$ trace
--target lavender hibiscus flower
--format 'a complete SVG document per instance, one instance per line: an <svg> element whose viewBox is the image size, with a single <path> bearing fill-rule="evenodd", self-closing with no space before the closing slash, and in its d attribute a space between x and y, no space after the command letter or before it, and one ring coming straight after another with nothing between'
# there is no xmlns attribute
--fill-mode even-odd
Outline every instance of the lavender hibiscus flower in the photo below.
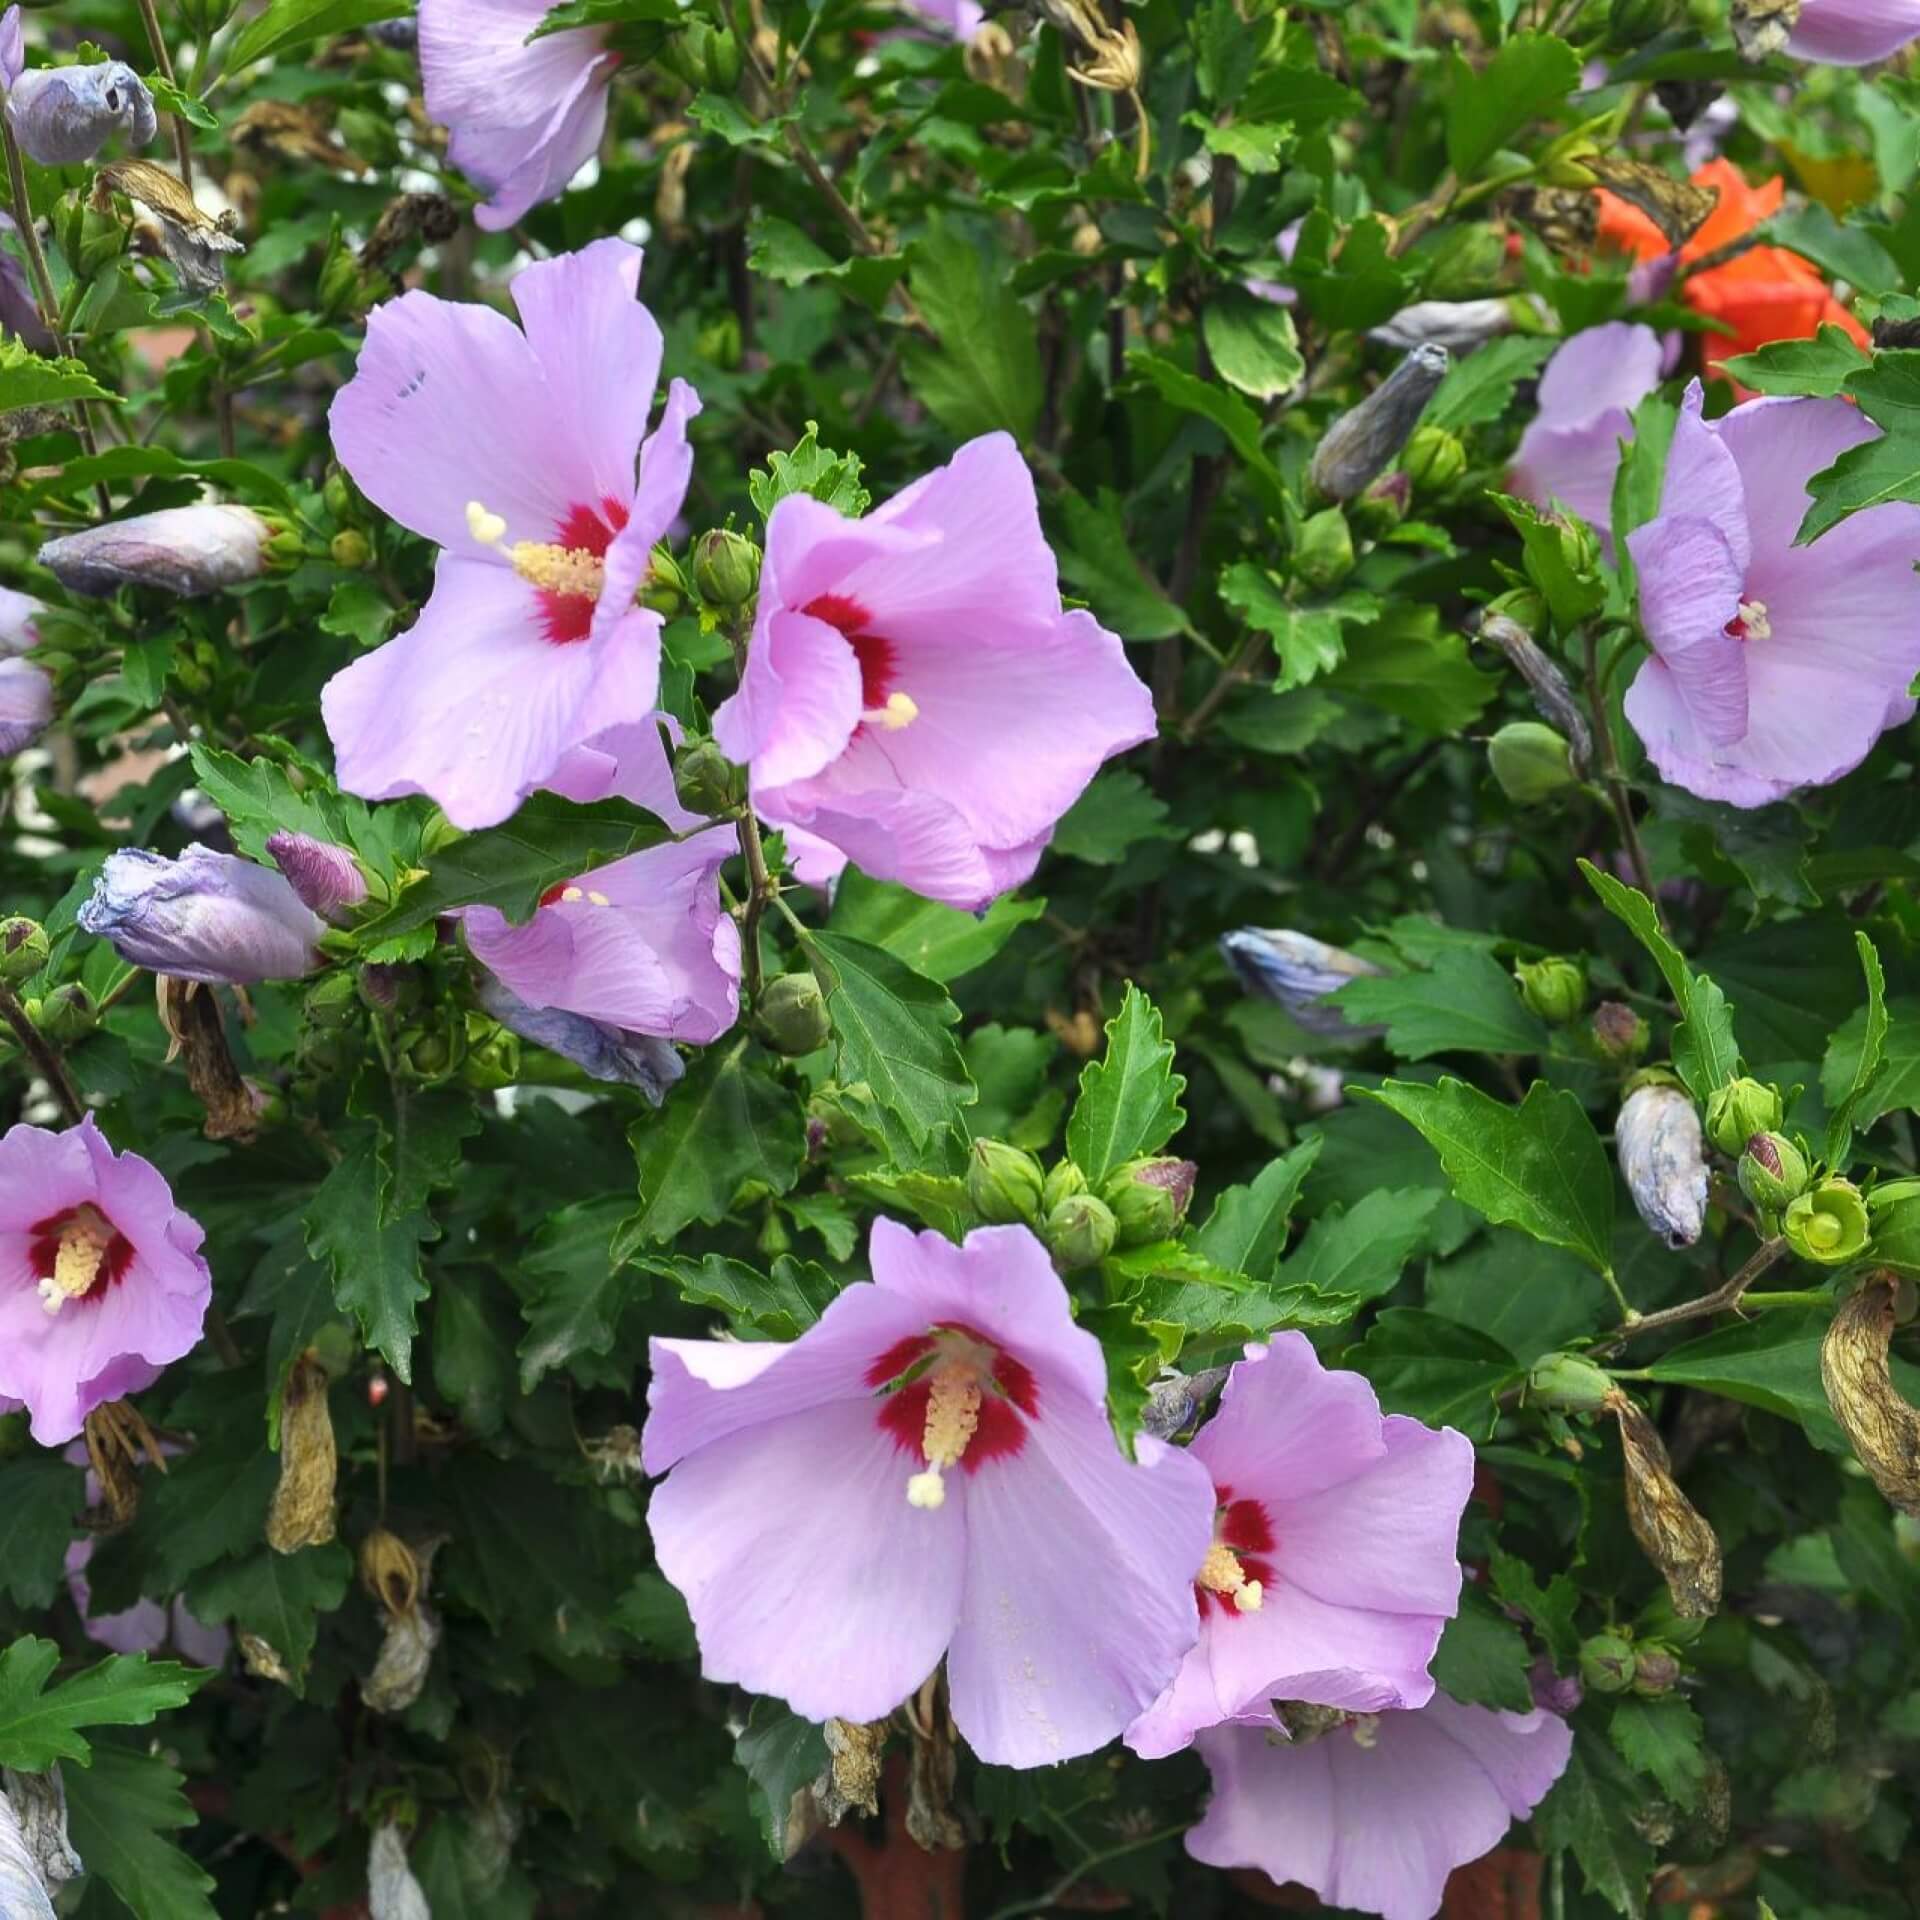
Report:
<svg viewBox="0 0 1920 1920"><path fill-rule="evenodd" d="M653 1491L648 1516L661 1569L688 1599L707 1676L782 1698L808 1719L878 1720L910 1696L946 1657L955 1722L983 1760L1021 1768L1067 1759L1105 1745L1161 1693L1198 1633L1193 1577L1208 1552L1214 1497L1204 1466L1189 1454L1142 1436L1133 1462L1117 1448L1105 1411L1106 1367L1097 1339L1074 1325L1067 1294L1040 1242L1023 1227L983 1227L961 1245L881 1219L871 1233L872 1282L850 1285L799 1340L786 1344L654 1339L644 1464L667 1479Z"/></svg>
<svg viewBox="0 0 1920 1920"><path fill-rule="evenodd" d="M1814 62L1848 66L1863 66L1883 61L1920 36L1920 0L1804 0L1785 46L1788 53Z"/></svg>
<svg viewBox="0 0 1920 1920"><path fill-rule="evenodd" d="M42 610L40 602L11 589L0 587L0 756L11 755L34 741L52 718L53 682L44 670L21 656L40 643L34 617Z"/></svg>

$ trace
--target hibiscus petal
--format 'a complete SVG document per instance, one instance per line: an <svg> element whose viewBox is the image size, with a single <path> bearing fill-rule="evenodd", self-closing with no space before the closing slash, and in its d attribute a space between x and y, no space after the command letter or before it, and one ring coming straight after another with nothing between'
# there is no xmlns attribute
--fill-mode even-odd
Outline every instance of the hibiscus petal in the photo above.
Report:
<svg viewBox="0 0 1920 1920"><path fill-rule="evenodd" d="M1920 0L1806 0L1786 47L1797 58L1838 65L1861 66L1885 60L1920 35Z"/></svg>
<svg viewBox="0 0 1920 1920"><path fill-rule="evenodd" d="M1283 1489L1289 1498L1302 1499L1342 1483L1386 1453L1379 1402L1367 1380L1355 1373L1325 1368L1304 1334L1287 1332L1245 1350L1245 1358L1233 1368L1222 1391L1218 1410L1195 1438L1192 1450L1207 1464L1216 1486L1243 1497L1265 1499Z"/></svg>
<svg viewBox="0 0 1920 1920"><path fill-rule="evenodd" d="M1642 324L1616 321L1585 329L1571 336L1550 358L1538 389L1538 420L1553 428L1595 423L1612 411L1630 412L1661 382L1664 350L1657 332Z"/></svg>
<svg viewBox="0 0 1920 1920"><path fill-rule="evenodd" d="M1673 687L1701 738L1718 746L1738 741L1747 728L1747 661L1742 641L1726 630L1738 617L1746 580L1726 531L1720 524L1688 513L1667 512L1627 536L1637 573L1642 622L1647 639L1671 675Z"/></svg>
<svg viewBox="0 0 1920 1920"><path fill-rule="evenodd" d="M778 612L753 642L766 658L750 693L743 684L738 712L725 721L716 715L715 737L732 758L751 757L739 750L735 728L749 729L766 744L752 759L756 785L773 788L817 774L847 748L863 710L860 663L846 636L830 624L798 612ZM778 721L768 726L758 709L767 700L777 705ZM735 701L720 710L726 716Z"/></svg>
<svg viewBox="0 0 1920 1920"><path fill-rule="evenodd" d="M627 523L616 535L604 558L604 579L593 626L596 639L633 602L649 571L653 546L667 537L681 509L692 469L693 452L687 437L687 423L701 412L701 403L694 389L678 378L673 380L657 426L641 447L639 475Z"/></svg>

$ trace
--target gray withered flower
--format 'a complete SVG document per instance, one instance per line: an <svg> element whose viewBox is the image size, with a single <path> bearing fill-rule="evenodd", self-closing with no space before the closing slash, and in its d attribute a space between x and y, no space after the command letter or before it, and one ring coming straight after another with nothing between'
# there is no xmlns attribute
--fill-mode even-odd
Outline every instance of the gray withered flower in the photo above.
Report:
<svg viewBox="0 0 1920 1920"><path fill-rule="evenodd" d="M1702 1127L1691 1098L1678 1086L1655 1082L1636 1087L1622 1104L1615 1126L1616 1155L1632 1199L1645 1224L1676 1250L1696 1243L1704 1226L1709 1187Z"/></svg>
<svg viewBox="0 0 1920 1920"><path fill-rule="evenodd" d="M145 148L157 133L157 116L152 97L139 75L124 62L113 61L81 66L43 67L23 71L8 88L5 110L17 142L26 155L44 166L80 165L93 159L116 133L123 133L133 148Z"/></svg>
<svg viewBox="0 0 1920 1920"><path fill-rule="evenodd" d="M258 577L265 571L272 530L260 515L238 504L199 503L106 522L46 542L39 550L38 561L73 592L105 597L124 585L158 587L184 597L199 597Z"/></svg>
<svg viewBox="0 0 1920 1920"><path fill-rule="evenodd" d="M1404 448L1427 404L1452 362L1446 346L1429 341L1410 350L1388 378L1361 402L1333 422L1314 453L1307 476L1314 491L1327 498L1342 502L1356 497Z"/></svg>

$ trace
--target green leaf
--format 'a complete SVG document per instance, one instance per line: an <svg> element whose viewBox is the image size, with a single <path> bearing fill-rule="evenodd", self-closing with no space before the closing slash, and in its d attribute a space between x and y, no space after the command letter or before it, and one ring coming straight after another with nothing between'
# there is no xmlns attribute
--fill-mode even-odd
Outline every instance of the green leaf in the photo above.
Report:
<svg viewBox="0 0 1920 1920"><path fill-rule="evenodd" d="M220 1425L201 1432L190 1452L170 1462L165 1476L149 1476L143 1484L140 1510L129 1537L139 1551L147 1585L156 1593L178 1592L194 1572L216 1560L251 1550L261 1539L268 1505L278 1478L278 1460L261 1445L258 1405L236 1398Z"/></svg>
<svg viewBox="0 0 1920 1920"><path fill-rule="evenodd" d="M391 1179L388 1140L377 1128L365 1127L348 1136L342 1155L307 1205L304 1217L309 1251L330 1266L336 1304L355 1319L367 1344L379 1352L402 1382L411 1382L411 1347L417 1328L416 1307L430 1292L422 1271L421 1244L438 1236L424 1212L388 1223L381 1218L380 1194Z"/></svg>
<svg viewBox="0 0 1920 1920"><path fill-rule="evenodd" d="M692 1661L697 1655L697 1641L685 1597L658 1572L650 1569L637 1574L613 1611L613 1623L656 1655L669 1660Z"/></svg>
<svg viewBox="0 0 1920 1920"><path fill-rule="evenodd" d="M1830 1113L1823 1155L1829 1168L1845 1168L1851 1151L1856 1112L1883 1070L1889 1023L1885 1002L1885 976L1876 948L1865 931L1856 931L1855 939L1866 981L1867 1003L1851 1084Z"/></svg>
<svg viewBox="0 0 1920 1920"><path fill-rule="evenodd" d="M1484 1437L1493 1416L1493 1397L1522 1379L1522 1371L1504 1348L1477 1331L1419 1309L1395 1307L1380 1312L1364 1340L1346 1358L1369 1378L1387 1411L1410 1414L1433 1425L1458 1425L1472 1437Z"/></svg>
<svg viewBox="0 0 1920 1920"><path fill-rule="evenodd" d="M1526 1561L1495 1548L1488 1557L1493 1592L1505 1608L1517 1610L1529 1620L1557 1660L1568 1665L1576 1660L1581 1636L1575 1623L1582 1597L1574 1580L1567 1573L1556 1573L1543 1589Z"/></svg>
<svg viewBox="0 0 1920 1920"><path fill-rule="evenodd" d="M1178 830L1167 825L1168 806L1138 775L1126 770L1099 773L1055 827L1051 844L1056 853L1099 866L1118 865L1132 847L1145 841L1178 838Z"/></svg>
<svg viewBox="0 0 1920 1920"><path fill-rule="evenodd" d="M459 1284L437 1288L432 1303L432 1377L437 1394L457 1408L465 1425L477 1435L490 1436L500 1431L513 1396L515 1335L519 1327L503 1282L491 1273L463 1273Z"/></svg>
<svg viewBox="0 0 1920 1920"><path fill-rule="evenodd" d="M1814 474L1806 485L1812 500L1796 534L1795 545L1808 544L1855 513L1890 502L1920 503L1920 350L1882 351L1848 379L1846 390L1867 417L1884 430L1881 435L1843 451L1832 465Z"/></svg>
<svg viewBox="0 0 1920 1920"><path fill-rule="evenodd" d="M1009 285L1005 261L985 255L972 241L936 219L924 236L907 248L908 282L914 301L938 338L938 345L915 339L902 346L905 375L917 397L951 433L962 439L1004 428L1024 443L1032 436L1045 392L1033 316Z"/></svg>
<svg viewBox="0 0 1920 1920"><path fill-rule="evenodd" d="M1835 397L1844 392L1851 376L1872 364L1872 354L1859 346L1839 325L1822 324L1813 340L1780 340L1722 363L1728 377L1761 394Z"/></svg>
<svg viewBox="0 0 1920 1920"><path fill-rule="evenodd" d="M1463 181L1468 180L1522 127L1562 101L1579 84L1581 60L1574 48L1550 33L1526 32L1511 37L1477 73L1459 53L1452 55L1446 121L1448 163Z"/></svg>
<svg viewBox="0 0 1920 1920"><path fill-rule="evenodd" d="M811 1836L806 1822L796 1822L790 1834L789 1819L795 1797L811 1786L826 1770L830 1759L821 1727L800 1718L779 1702L756 1698L743 1728L736 1737L733 1755L750 1779L756 1824L775 1861L785 1861Z"/></svg>
<svg viewBox="0 0 1920 1920"><path fill-rule="evenodd" d="M204 131L217 131L221 122L200 100L156 72L144 76L144 82L159 110L183 119L193 126Z"/></svg>
<svg viewBox="0 0 1920 1920"><path fill-rule="evenodd" d="M480 1115L471 1097L449 1088L431 1089L390 1078L371 1066L358 1077L349 1098L349 1113L378 1123L383 1133L379 1216L384 1226L422 1210L433 1191L453 1185L463 1165L464 1143L480 1130Z"/></svg>
<svg viewBox="0 0 1920 1920"><path fill-rule="evenodd" d="M27 407L51 406L74 400L97 400L120 404L120 397L99 384L81 361L59 357L47 358L35 353L16 337L0 343L0 413Z"/></svg>
<svg viewBox="0 0 1920 1920"><path fill-rule="evenodd" d="M838 261L792 223L760 210L750 221L748 266L757 273L785 285L799 286L821 279L837 285L864 306L877 313L884 305L892 288L907 271L907 261L900 256L853 255Z"/></svg>
<svg viewBox="0 0 1920 1920"><path fill-rule="evenodd" d="M442 1809L411 1847L410 1863L433 1920L534 1920L537 1899L534 1886L516 1863L500 1859L498 1827L472 1814Z"/></svg>
<svg viewBox="0 0 1920 1920"><path fill-rule="evenodd" d="M392 940L457 909L478 904L494 905L513 923L525 922L533 913L543 892L555 882L568 881L636 851L662 844L671 835L624 802L607 801L581 807L542 790L525 799L507 824L463 837L432 856L428 876L407 887L393 906L358 929L362 941L370 945Z"/></svg>
<svg viewBox="0 0 1920 1920"><path fill-rule="evenodd" d="M188 1605L206 1623L231 1620L239 1632L255 1635L276 1653L290 1677L291 1691L301 1694L318 1633L318 1616L340 1608L354 1579L354 1555L339 1541L286 1554L264 1549L241 1561L227 1560L198 1574L188 1592Z"/></svg>
<svg viewBox="0 0 1920 1920"><path fill-rule="evenodd" d="M1815 1444L1833 1452L1845 1452L1846 1443L1828 1405L1820 1376L1819 1349L1832 1315L1821 1309L1776 1308L1682 1344L1647 1364L1649 1378L1665 1384L1693 1387L1799 1421Z"/></svg>
<svg viewBox="0 0 1920 1920"><path fill-rule="evenodd" d="M64 1462L57 1454L39 1453L9 1460L0 1469L0 1591L10 1595L16 1605L31 1613L49 1608L63 1581L65 1556L86 1498L82 1471Z"/></svg>
<svg viewBox="0 0 1920 1920"><path fill-rule="evenodd" d="M1238 562L1220 575L1219 590L1222 600L1248 626L1271 637L1280 666L1272 690L1283 693L1299 688L1338 667L1345 655L1345 630L1351 625L1365 625L1381 616L1384 604L1371 594L1354 591L1317 606L1297 607L1275 575L1251 562Z"/></svg>
<svg viewBox="0 0 1920 1920"><path fill-rule="evenodd" d="M1417 1128L1438 1153L1456 1196L1497 1224L1512 1225L1545 1242L1575 1252L1605 1275L1612 1272L1613 1173L1589 1118L1573 1094L1536 1081L1518 1108L1508 1107L1458 1079L1444 1078L1434 1085L1389 1080L1376 1090L1354 1089L1360 1097L1388 1107Z"/></svg>
<svg viewBox="0 0 1920 1920"><path fill-rule="evenodd" d="M1865 1129L1889 1111L1920 1111L1920 997L1904 996L1887 1001L1881 1012L1885 1025L1881 1043L1882 1068L1858 1095L1851 1117L1855 1127ZM1878 1024L1871 1005L1858 1009L1831 1037L1821 1072L1821 1088L1830 1111L1838 1107L1858 1081L1869 1026Z"/></svg>
<svg viewBox="0 0 1920 1920"><path fill-rule="evenodd" d="M1671 1697L1653 1700L1630 1698L1615 1701L1607 1732L1618 1754L1634 1769L1655 1779L1665 1797L1689 1812L1698 1807L1707 1774L1703 1727L1691 1704Z"/></svg>
<svg viewBox="0 0 1920 1920"><path fill-rule="evenodd" d="M1857 225L1843 224L1818 200L1809 200L1798 206L1775 214L1766 224L1770 240L1812 262L1831 278L1848 281L1855 291L1878 296L1901 291L1906 280L1898 264L1874 236Z"/></svg>
<svg viewBox="0 0 1920 1920"><path fill-rule="evenodd" d="M729 1043L704 1049L661 1108L635 1121L627 1133L638 1165L640 1208L621 1229L622 1245L669 1241L695 1221L713 1225L724 1219L743 1183L753 1180L777 1195L794 1186L805 1160L804 1115L795 1094L763 1070L750 1038L743 1033Z"/></svg>
<svg viewBox="0 0 1920 1920"><path fill-rule="evenodd" d="M1674 1033L1673 1054L1676 1071L1698 1101L1739 1075L1739 1051L1734 1035L1731 1010L1721 989L1704 974L1696 974L1661 929L1655 909L1645 895L1580 858L1579 868L1606 906L1633 932L1657 964L1680 1012L1682 1024Z"/></svg>
<svg viewBox="0 0 1920 1920"><path fill-rule="evenodd" d="M1533 376L1559 344L1552 338L1516 333L1487 342L1453 364L1421 415L1422 423L1455 431L1503 419L1520 381Z"/></svg>
<svg viewBox="0 0 1920 1920"><path fill-rule="evenodd" d="M136 1920L219 1920L209 1897L217 1883L195 1860L164 1837L169 1833L197 1825L197 1817L183 1794L184 1777L160 1757L103 1742L86 1770L63 1773L71 1839L90 1875L113 1889L126 1913Z"/></svg>
<svg viewBox="0 0 1920 1920"><path fill-rule="evenodd" d="M290 831L352 849L382 882L392 884L403 865L410 864L418 854L418 827L409 807L372 809L355 797L337 793L322 770L282 742L270 741L276 755L262 754L248 761L198 742L190 750L197 784L227 817L237 848L254 860L272 865L265 843L275 831Z"/></svg>
<svg viewBox="0 0 1920 1920"><path fill-rule="evenodd" d="M1326 332L1361 332L1385 322L1404 304L1413 286L1412 276L1394 257L1392 235L1379 217L1369 215L1351 222L1337 241L1334 220L1325 208L1316 208L1303 222L1286 276L1298 290L1306 309Z"/></svg>
<svg viewBox="0 0 1920 1920"><path fill-rule="evenodd" d="M905 888L870 878L856 868L847 868L836 885L829 926L833 931L883 949L928 979L944 985L990 961L1021 926L1045 912L1046 900L1004 894L981 914L971 914L928 899Z"/></svg>
<svg viewBox="0 0 1920 1920"><path fill-rule="evenodd" d="M967 1182L959 1176L920 1171L895 1173L854 1173L847 1182L854 1190L894 1213L907 1212L957 1242L978 1221L967 1194Z"/></svg>
<svg viewBox="0 0 1920 1920"><path fill-rule="evenodd" d="M749 496L764 521L780 500L798 494L822 501L850 519L864 515L872 498L861 482L863 462L857 454L840 454L819 445L817 423L808 421L807 430L790 453L777 451L768 454L765 468L750 471L747 481Z"/></svg>
<svg viewBox="0 0 1920 1920"><path fill-rule="evenodd" d="M1633 1819L1646 1797L1636 1775L1594 1728L1577 1726L1567 1770L1534 1815L1534 1831L1541 1846L1549 1852L1570 1850L1581 1868L1588 1889L1630 1920L1643 1920L1654 1853Z"/></svg>
<svg viewBox="0 0 1920 1920"><path fill-rule="evenodd" d="M1453 1050L1494 1054L1541 1054L1550 1050L1552 1041L1543 1023L1523 1004L1512 976L1487 953L1476 951L1455 951L1439 955L1430 971L1356 979L1330 997L1356 1026L1385 1026L1387 1046L1399 1059L1418 1060Z"/></svg>
<svg viewBox="0 0 1920 1920"><path fill-rule="evenodd" d="M645 1256L635 1263L642 1269L667 1280L688 1304L719 1309L734 1325L774 1340L792 1341L814 1324L840 1289L831 1274L817 1264L782 1256L774 1261L771 1274L763 1274L740 1261L711 1253L698 1260L684 1256Z"/></svg>
<svg viewBox="0 0 1920 1920"><path fill-rule="evenodd" d="M1169 360L1137 350L1128 356L1128 372L1148 382L1168 404L1207 419L1221 430L1252 476L1260 483L1274 509L1279 509L1287 496L1279 474L1262 447L1263 430L1259 415L1239 396L1199 378Z"/></svg>
<svg viewBox="0 0 1920 1920"><path fill-rule="evenodd" d="M1300 1247L1280 1268L1279 1283L1306 1287L1318 1293L1345 1293L1364 1303L1392 1291L1407 1264L1426 1243L1430 1218L1442 1196L1433 1188L1382 1191L1370 1194L1349 1209L1331 1208L1313 1221Z"/></svg>
<svg viewBox="0 0 1920 1920"><path fill-rule="evenodd" d="M1596 568L1577 573L1568 560L1563 529L1557 522L1531 503L1491 489L1486 496L1503 513L1521 537L1529 574L1538 582L1559 632L1569 635L1605 605L1607 595L1606 583Z"/></svg>
<svg viewBox="0 0 1920 1920"><path fill-rule="evenodd" d="M1066 524L1067 540L1058 553L1061 577L1068 587L1083 596L1099 620L1129 641L1150 641L1191 630L1186 613L1168 599L1138 561L1126 522L1122 498L1111 489L1101 487L1093 501L1070 488L1062 488L1057 504Z"/></svg>
<svg viewBox="0 0 1920 1920"><path fill-rule="evenodd" d="M1545 1248L1524 1234L1505 1228L1482 1235L1451 1259L1428 1268L1425 1305L1432 1311L1495 1339L1523 1366L1549 1352L1558 1350L1600 1324L1609 1304L1603 1281L1580 1259L1559 1249Z"/></svg>
<svg viewBox="0 0 1920 1920"><path fill-rule="evenodd" d="M1531 1660L1525 1636L1475 1585L1463 1586L1459 1611L1445 1626L1431 1664L1433 1679L1449 1696L1468 1704L1518 1713L1530 1712L1534 1706L1528 1674Z"/></svg>
<svg viewBox="0 0 1920 1920"><path fill-rule="evenodd" d="M1468 729L1500 691L1500 680L1472 664L1463 634L1443 629L1435 608L1402 600L1391 605L1378 620L1348 629L1344 661L1326 677L1325 685L1377 707L1433 734L1450 736Z"/></svg>
<svg viewBox="0 0 1920 1920"><path fill-rule="evenodd" d="M1305 377L1306 364L1299 350L1293 317L1286 307L1242 289L1230 287L1208 301L1203 310L1203 334L1216 371L1228 384L1260 401L1274 401L1289 392Z"/></svg>
<svg viewBox="0 0 1920 1920"><path fill-rule="evenodd" d="M521 1262L524 1279L523 1316L528 1326L519 1348L521 1392L530 1395L548 1372L567 1366L581 1354L607 1355L612 1349L621 1315L638 1290L611 1251L615 1233L631 1210L625 1199L611 1198L570 1205L547 1218Z"/></svg>
<svg viewBox="0 0 1920 1920"><path fill-rule="evenodd" d="M63 1760L87 1764L93 1750L79 1730L86 1727L147 1725L161 1713L184 1705L208 1674L176 1663L152 1661L144 1655L115 1655L51 1687L47 1684L60 1660L60 1650L51 1641L30 1637L14 1641L0 1653L0 1767L39 1772Z"/></svg>
<svg viewBox="0 0 1920 1920"><path fill-rule="evenodd" d="M231 76L260 59L279 54L319 37L336 35L370 23L399 16L412 10L408 0L271 0L265 10L245 25L226 53L222 71Z"/></svg>
<svg viewBox="0 0 1920 1920"><path fill-rule="evenodd" d="M1165 1040L1160 1013L1138 987L1129 983L1119 1012L1106 1025L1107 1045L1103 1058L1082 1070L1078 1098L1067 1128L1067 1147L1072 1159L1095 1188L1116 1168L1135 1157L1159 1151L1179 1129L1186 1117L1179 1103L1187 1082L1173 1070L1175 1048Z"/></svg>
<svg viewBox="0 0 1920 1920"><path fill-rule="evenodd" d="M951 1030L960 1014L945 990L881 948L831 932L808 934L804 944L825 993L836 1040L836 1071L843 1084L864 1084L870 1089L890 1153L901 1170L923 1163L938 1134L964 1129L964 1110L973 1104L977 1094Z"/></svg>
<svg viewBox="0 0 1920 1920"><path fill-rule="evenodd" d="M1228 1188L1218 1196L1207 1222L1193 1235L1193 1247L1216 1266L1263 1283L1270 1279L1286 1240L1290 1216L1304 1180L1318 1158L1324 1141L1314 1136L1268 1164L1252 1183Z"/></svg>

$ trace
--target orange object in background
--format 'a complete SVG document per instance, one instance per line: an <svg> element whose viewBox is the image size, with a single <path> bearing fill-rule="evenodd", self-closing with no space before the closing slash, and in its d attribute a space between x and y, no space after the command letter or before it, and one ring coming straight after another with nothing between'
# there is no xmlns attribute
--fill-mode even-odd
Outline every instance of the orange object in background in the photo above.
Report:
<svg viewBox="0 0 1920 1920"><path fill-rule="evenodd" d="M1863 347L1868 344L1868 332L1835 300L1819 270L1800 256L1778 247L1755 246L1726 262L1681 281L1680 299L1700 314L1732 328L1732 333L1710 332L1701 335L1703 369L1711 371L1727 359L1779 340L1812 338L1822 324L1838 325ZM1694 185L1718 189L1720 198L1707 220L1679 252L1680 263L1688 265L1742 237L1780 208L1785 184L1780 177L1753 188L1730 161L1715 158L1692 175ZM1601 208L1599 234L1603 244L1641 263L1673 251L1658 226L1637 208L1603 188L1597 190Z"/></svg>

